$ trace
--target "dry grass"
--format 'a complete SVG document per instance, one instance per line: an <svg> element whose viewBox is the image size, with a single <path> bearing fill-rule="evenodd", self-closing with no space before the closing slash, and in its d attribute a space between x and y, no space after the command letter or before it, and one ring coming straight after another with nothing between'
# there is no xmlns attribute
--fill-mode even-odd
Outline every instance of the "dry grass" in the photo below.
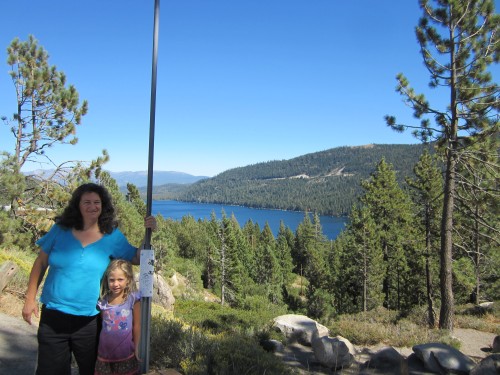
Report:
<svg viewBox="0 0 500 375"><path fill-rule="evenodd" d="M19 296L9 292L8 288L7 290L0 294L0 312L2 313L22 319L22 310L24 303L23 299L19 297ZM38 325L39 319L34 316L32 321Z"/></svg>

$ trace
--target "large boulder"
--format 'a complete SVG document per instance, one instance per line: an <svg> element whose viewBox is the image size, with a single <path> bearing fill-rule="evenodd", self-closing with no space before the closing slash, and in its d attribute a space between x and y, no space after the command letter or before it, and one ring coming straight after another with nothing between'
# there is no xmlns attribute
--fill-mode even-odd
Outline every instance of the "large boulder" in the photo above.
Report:
<svg viewBox="0 0 500 375"><path fill-rule="evenodd" d="M370 373L366 370L371 369L373 373L374 369L378 371L377 373L398 375L408 373L408 365L405 357L400 354L397 350L392 347L384 347L373 355L370 360L364 363L363 368L363 373Z"/></svg>
<svg viewBox="0 0 500 375"><path fill-rule="evenodd" d="M440 343L429 343L427 344L415 345L412 349L416 355L424 364L425 369L438 374L459 373L467 374L474 368L475 364L473 360L454 348L448 345Z"/></svg>
<svg viewBox="0 0 500 375"><path fill-rule="evenodd" d="M153 289L152 302L163 307L169 311L173 311L175 303L175 297L173 296L171 288L162 276L154 272L153 283ZM140 274L136 273L135 278L137 285L138 290L139 288L139 275Z"/></svg>
<svg viewBox="0 0 500 375"><path fill-rule="evenodd" d="M493 354L483 359L471 370L470 375L496 375L500 374L500 354Z"/></svg>
<svg viewBox="0 0 500 375"><path fill-rule="evenodd" d="M347 347L348 347L349 351L353 356L357 354L357 352L353 344L347 339L339 335L338 335L334 337L340 341L344 342Z"/></svg>
<svg viewBox="0 0 500 375"><path fill-rule="evenodd" d="M347 368L351 366L354 360L354 356L350 353L349 348L345 341L325 336L315 337L312 341L312 346L315 357L320 364L331 369L336 369Z"/></svg>
<svg viewBox="0 0 500 375"><path fill-rule="evenodd" d="M303 345L311 346L313 337L317 337L328 336L329 329L306 316L294 314L287 314L276 317L274 320L273 326L277 329L282 332L289 342L293 342L297 341Z"/></svg>

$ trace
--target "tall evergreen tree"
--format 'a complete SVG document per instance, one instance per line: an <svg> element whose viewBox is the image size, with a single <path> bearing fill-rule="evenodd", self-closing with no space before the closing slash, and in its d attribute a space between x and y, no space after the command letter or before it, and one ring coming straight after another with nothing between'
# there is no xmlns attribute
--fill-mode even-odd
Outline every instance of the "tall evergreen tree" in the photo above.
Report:
<svg viewBox="0 0 500 375"><path fill-rule="evenodd" d="M108 159L107 153L103 150L103 156L87 164L80 161L65 161L59 164L54 163L50 155L50 148L57 145L77 143L76 128L87 111L87 102L80 103L79 95L74 86L66 84L66 75L54 66L50 66L48 53L33 36L29 36L28 40L24 42L15 37L7 49L8 56L7 63L11 69L9 73L13 83L16 97L17 105L12 116L2 116L2 121L10 127L13 138L13 150L0 153L0 189L3 199L10 208L9 219L16 221L15 225L23 235L19 237L35 241L45 230L47 213L36 209L42 207L56 212L65 204L76 181L86 180L92 172L99 172L101 167ZM21 169L29 163L36 161L53 169L48 174L21 174ZM20 207L24 215L16 215Z"/></svg>
<svg viewBox="0 0 500 375"><path fill-rule="evenodd" d="M136 185L135 185L131 183L127 183L127 190L126 199L135 206L136 209L142 217L146 217L147 211L146 205L145 201L141 198L139 190Z"/></svg>
<svg viewBox="0 0 500 375"><path fill-rule="evenodd" d="M355 207L351 212L349 224L347 230L352 237L352 247L348 250L352 254L350 267L354 269L357 276L359 291L358 295L361 301L362 311L367 311L383 305L384 300L383 287L383 283L386 271L383 259L384 257L378 230L375 222L369 211L366 207L357 208Z"/></svg>
<svg viewBox="0 0 500 375"><path fill-rule="evenodd" d="M18 173L26 163L34 161L45 164L53 169L50 174L28 176L28 189L17 191L11 202L13 210L17 206L27 207L32 203L39 206L52 207L54 200L54 191L58 192L61 186L60 179L67 180L67 176L81 171L81 161L66 161L56 165L50 156L50 148L56 145L67 144L75 145L78 140L76 136L76 127L81 124L82 117L87 113L88 105L86 101L80 102L79 94L73 85L67 85L65 74L49 64L49 55L32 35L24 42L15 37L7 49L8 54L7 63L11 68L9 73L14 85L17 102L17 107L12 117L2 116L2 120L11 127L11 132L14 137L13 152L4 154L12 167L11 173ZM93 170L100 170L101 165L108 160L105 151L103 157L97 159L90 164ZM73 171L75 166L80 167Z"/></svg>
<svg viewBox="0 0 500 375"><path fill-rule="evenodd" d="M330 272L331 277L334 278L334 301L337 312L341 314L354 313L362 311L361 293L359 268L353 258L352 252L356 247L355 239L350 230L344 230L335 240L333 244L333 252L329 258Z"/></svg>
<svg viewBox="0 0 500 375"><path fill-rule="evenodd" d="M291 281L293 277L292 273L293 269L293 262L291 254L291 250L293 245L294 235L290 228L286 227L283 221L280 221L280 225L277 236L276 241L276 255L282 275L282 288L284 291L289 281Z"/></svg>
<svg viewBox="0 0 500 375"><path fill-rule="evenodd" d="M205 226L208 239L206 246L206 251L205 266L203 274L203 279L204 287L208 289L215 289L218 279L222 279L221 274L221 270L223 266L222 261L222 253L221 255L222 248L219 224L215 212L212 212L209 221L206 222Z"/></svg>
<svg viewBox="0 0 500 375"><path fill-rule="evenodd" d="M127 202L125 197L120 190L116 181L112 178L108 172L101 172L98 182L107 188L112 198L120 228L132 245L139 247L144 236L144 228L143 221L144 219L136 209L134 205L129 202Z"/></svg>
<svg viewBox="0 0 500 375"><path fill-rule="evenodd" d="M362 186L365 192L359 199L370 213L376 225L386 265L386 274L384 282L385 304L387 308L399 310L411 306L410 297L404 293L406 287L412 289L415 285L409 285L408 274L409 270L408 261L413 250L412 237L412 219L411 202L408 196L399 186L392 165L386 164L384 157L378 164L376 170L369 179L362 182Z"/></svg>
<svg viewBox="0 0 500 375"><path fill-rule="evenodd" d="M474 264L475 287L472 293L472 302L479 304L483 282L483 277L488 277L495 273L494 269L499 269L493 253L498 250L500 243L500 199L498 183L500 176L499 153L499 137L491 137L478 148L472 147L467 162L461 163L457 179L460 183L457 192L456 205L459 216L456 234L456 246L459 250L458 254L466 257Z"/></svg>
<svg viewBox="0 0 500 375"><path fill-rule="evenodd" d="M178 251L175 235L174 226L175 222L171 219L164 219L162 215L156 215L157 225L157 230L152 233L151 243L155 251L155 271L160 272L164 269L170 269L173 265L173 260Z"/></svg>
<svg viewBox="0 0 500 375"><path fill-rule="evenodd" d="M239 229L237 222L226 216L225 212L222 212L222 219L218 224L217 232L218 240L218 252L220 257L219 262L219 270L218 274L221 287L221 304L223 305L227 302L231 305L237 305L243 297L242 294L244 288L245 274L244 263L241 262L241 249L238 245L239 243L237 230Z"/></svg>
<svg viewBox="0 0 500 375"><path fill-rule="evenodd" d="M306 212L303 220L298 226L296 232L292 255L295 267L294 271L298 274L307 278L309 282L309 287L314 289L322 287L326 281L328 268L326 262L328 257L327 252L328 247L326 243L326 239L323 235L319 223L319 217L316 218L316 223L312 222L308 212Z"/></svg>
<svg viewBox="0 0 500 375"><path fill-rule="evenodd" d="M259 243L254 258L257 271L253 278L258 284L265 285L267 296L270 301L274 303L281 301L281 271L276 254L276 242L273 233L267 221L259 237Z"/></svg>
<svg viewBox="0 0 500 375"><path fill-rule="evenodd" d="M421 229L424 239L424 250L421 255L425 257L426 295L428 310L428 323L431 328L435 326L435 315L433 298L434 280L433 276L438 268L439 262L439 225L441 217L440 207L442 207L442 174L437 164L437 160L426 150L414 168L415 178L407 178L408 185L413 188L413 192L412 197L416 207Z"/></svg>
<svg viewBox="0 0 500 375"><path fill-rule="evenodd" d="M416 118L422 120L419 125L398 124L394 116L386 116L387 124L397 131L403 131L408 128L414 129L414 135L425 142L436 139L445 163L444 190L441 231L440 268L441 302L439 328L453 330L454 300L452 285L452 266L454 201L456 196L457 168L463 154L474 144L483 142L487 137L497 133L499 129L498 112L500 105L498 85L492 81L492 76L488 69L490 65L499 61L499 15L495 13L494 0L418 0L423 14L416 29L416 33L424 63L430 75L430 88L443 90L445 94L436 96L450 99L442 108L431 105L423 94L417 94L411 87L406 77L400 73L397 77L398 83L397 90L412 109Z"/></svg>

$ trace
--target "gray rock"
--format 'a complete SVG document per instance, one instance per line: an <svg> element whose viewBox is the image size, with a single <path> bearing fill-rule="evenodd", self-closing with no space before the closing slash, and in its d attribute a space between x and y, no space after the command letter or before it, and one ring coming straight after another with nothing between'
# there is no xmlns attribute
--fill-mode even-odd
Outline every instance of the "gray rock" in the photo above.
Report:
<svg viewBox="0 0 500 375"><path fill-rule="evenodd" d="M424 364L425 369L439 374L458 373L468 374L475 365L474 361L453 347L439 343L428 343L414 346L412 349L416 355Z"/></svg>
<svg viewBox="0 0 500 375"><path fill-rule="evenodd" d="M410 375L434 375L436 374L425 369L424 364L416 355L414 352L407 357L408 373Z"/></svg>
<svg viewBox="0 0 500 375"><path fill-rule="evenodd" d="M484 303L480 303L479 306L484 309L489 310L493 309L494 303L495 302L482 302Z"/></svg>
<svg viewBox="0 0 500 375"><path fill-rule="evenodd" d="M493 354L483 359L471 370L470 375L496 375L500 374L500 354Z"/></svg>
<svg viewBox="0 0 500 375"><path fill-rule="evenodd" d="M369 369L376 370L381 373L386 374L392 374L396 375L403 374L407 374L407 363L405 358L395 349L391 347L385 347L374 354L369 361L365 362L363 366L364 369Z"/></svg>
<svg viewBox="0 0 500 375"><path fill-rule="evenodd" d="M286 314L275 318L273 325L275 328L282 332L289 342L294 342L296 341L304 345L311 346L312 339L315 337L328 336L329 329L306 316L294 314Z"/></svg>
<svg viewBox="0 0 500 375"><path fill-rule="evenodd" d="M334 369L347 368L351 366L354 359L353 355L349 352L349 348L344 341L342 341L336 338L331 338L327 336L321 336L323 337L315 338L312 342L312 346L315 357L320 364L326 367Z"/></svg>
<svg viewBox="0 0 500 375"><path fill-rule="evenodd" d="M357 352L353 344L347 339L339 335L338 334L335 338L345 343L349 350L349 353L353 355L353 356L357 354Z"/></svg>
<svg viewBox="0 0 500 375"><path fill-rule="evenodd" d="M280 341L272 339L268 339L270 340L261 340L260 344L266 351L274 353L282 353L284 350L284 346Z"/></svg>
<svg viewBox="0 0 500 375"><path fill-rule="evenodd" d="M500 353L500 337L498 334L494 339L492 345L492 353Z"/></svg>
<svg viewBox="0 0 500 375"><path fill-rule="evenodd" d="M175 303L175 297L173 296L171 288L161 275L155 273L153 279L153 289L152 302L161 306L170 311L173 311ZM137 284L137 288L139 289L139 275L137 272L134 277Z"/></svg>

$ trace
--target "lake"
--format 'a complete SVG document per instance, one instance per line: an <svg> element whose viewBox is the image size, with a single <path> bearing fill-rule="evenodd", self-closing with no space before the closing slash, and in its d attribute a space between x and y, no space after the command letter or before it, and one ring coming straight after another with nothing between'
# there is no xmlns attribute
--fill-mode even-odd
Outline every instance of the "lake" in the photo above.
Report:
<svg viewBox="0 0 500 375"><path fill-rule="evenodd" d="M258 209L239 206L215 204L193 203L168 200L157 200L152 202L152 215L160 214L165 218L169 218L175 220L181 220L183 216L190 215L196 220L201 219L209 220L213 211L218 219L222 219L222 210L229 217L233 214L242 228L249 219L254 223L258 223L262 230L267 221L274 235L277 236L281 220L282 222L295 233L298 226L304 219L304 212L264 209ZM344 228L347 218L342 217L320 216L320 222L325 236L331 240L335 239ZM312 214L310 216L312 220Z"/></svg>

